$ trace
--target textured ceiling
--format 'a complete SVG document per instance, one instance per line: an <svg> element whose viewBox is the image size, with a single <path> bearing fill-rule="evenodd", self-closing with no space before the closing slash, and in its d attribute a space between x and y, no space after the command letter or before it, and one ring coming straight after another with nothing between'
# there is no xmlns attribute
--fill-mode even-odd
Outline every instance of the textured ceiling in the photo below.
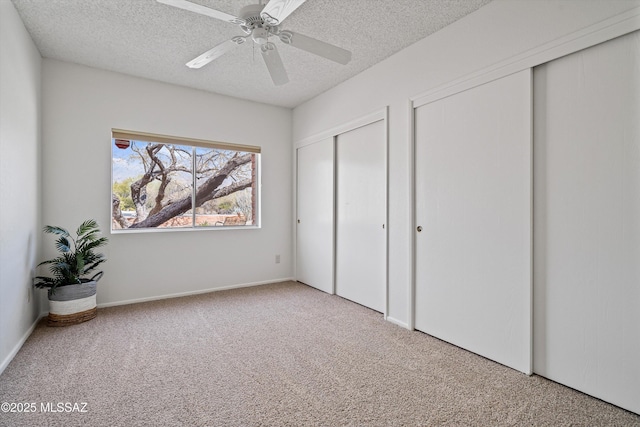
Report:
<svg viewBox="0 0 640 427"><path fill-rule="evenodd" d="M344 66L276 41L277 46L291 81L283 86L274 87L258 48L254 49L254 43L245 43L201 69L188 69L185 64L208 49L236 35L245 35L236 25L149 0L12 0L43 57L56 59L274 105L294 107L359 73L402 49L487 4L491 0L308 0L288 17L280 27L307 35L352 51L352 61ZM240 8L259 0L193 0L193 2L235 15Z"/></svg>

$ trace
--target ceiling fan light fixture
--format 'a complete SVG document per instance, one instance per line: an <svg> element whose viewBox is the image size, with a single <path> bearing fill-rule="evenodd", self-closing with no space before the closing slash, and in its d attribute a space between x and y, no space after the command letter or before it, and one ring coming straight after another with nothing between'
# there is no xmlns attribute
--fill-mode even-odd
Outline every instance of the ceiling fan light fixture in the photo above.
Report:
<svg viewBox="0 0 640 427"><path fill-rule="evenodd" d="M263 46L261 45L265 45L268 41L268 38L270 35L269 31L265 29L260 27L261 28L256 28L252 30L251 36L253 41L257 44Z"/></svg>

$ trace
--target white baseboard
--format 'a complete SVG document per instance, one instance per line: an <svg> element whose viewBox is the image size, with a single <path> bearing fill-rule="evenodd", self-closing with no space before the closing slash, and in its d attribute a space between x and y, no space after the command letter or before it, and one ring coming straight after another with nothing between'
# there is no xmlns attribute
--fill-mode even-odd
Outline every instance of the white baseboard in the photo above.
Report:
<svg viewBox="0 0 640 427"><path fill-rule="evenodd" d="M47 315L49 313L40 313L28 330L24 334L11 351L5 358L0 365L0 376L6 368L10 363L34 330L41 318Z"/></svg>
<svg viewBox="0 0 640 427"><path fill-rule="evenodd" d="M255 286L290 281L294 281L295 279L291 277L282 278L256 282L246 283L208 289L161 295L134 299L112 302L98 304L97 307L101 308L124 305L167 299L202 294L219 291Z"/></svg>
<svg viewBox="0 0 640 427"><path fill-rule="evenodd" d="M411 329L407 323L401 321L396 319L389 316L387 316L386 319L389 322L406 329L411 330Z"/></svg>

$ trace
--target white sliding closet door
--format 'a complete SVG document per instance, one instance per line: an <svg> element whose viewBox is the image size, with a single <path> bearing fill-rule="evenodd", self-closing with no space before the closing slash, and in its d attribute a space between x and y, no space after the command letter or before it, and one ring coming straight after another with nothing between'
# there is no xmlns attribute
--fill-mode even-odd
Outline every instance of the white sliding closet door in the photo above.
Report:
<svg viewBox="0 0 640 427"><path fill-rule="evenodd" d="M416 231L415 287L415 328L525 373L531 373L531 148L531 70L526 70L415 108L416 174L416 223L423 231Z"/></svg>
<svg viewBox="0 0 640 427"><path fill-rule="evenodd" d="M534 159L534 372L640 414L640 32L635 32L537 67L534 71L535 124Z"/></svg>
<svg viewBox="0 0 640 427"><path fill-rule="evenodd" d="M296 245L296 280L326 292L333 293L333 255L334 185L334 148L333 137L313 144L297 149L297 222Z"/></svg>
<svg viewBox="0 0 640 427"><path fill-rule="evenodd" d="M381 120L337 136L336 152L336 293L343 297L378 311L384 312L386 303L386 138L385 121Z"/></svg>

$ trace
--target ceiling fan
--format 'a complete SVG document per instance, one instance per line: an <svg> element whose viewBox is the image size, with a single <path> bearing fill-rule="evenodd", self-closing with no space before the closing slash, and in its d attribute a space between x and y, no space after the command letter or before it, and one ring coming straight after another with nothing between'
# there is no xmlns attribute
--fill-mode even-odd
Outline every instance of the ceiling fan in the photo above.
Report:
<svg viewBox="0 0 640 427"><path fill-rule="evenodd" d="M235 47L242 44L249 38L260 48L262 56L275 86L287 83L289 79L275 44L270 41L271 37L278 38L282 42L341 64L347 64L351 58L351 52L341 48L295 32L280 29L281 22L307 0L269 0L267 4L253 4L242 8L236 16L184 0L157 0L158 2L239 25L245 36L236 36L216 46L190 61L186 65L191 68L200 68L218 58Z"/></svg>

